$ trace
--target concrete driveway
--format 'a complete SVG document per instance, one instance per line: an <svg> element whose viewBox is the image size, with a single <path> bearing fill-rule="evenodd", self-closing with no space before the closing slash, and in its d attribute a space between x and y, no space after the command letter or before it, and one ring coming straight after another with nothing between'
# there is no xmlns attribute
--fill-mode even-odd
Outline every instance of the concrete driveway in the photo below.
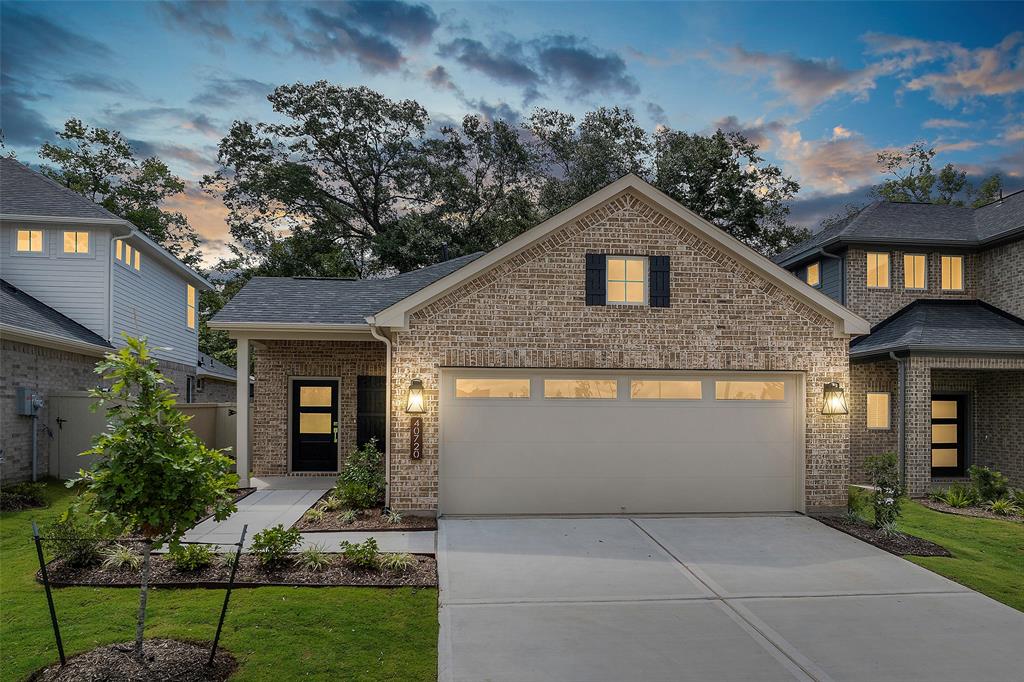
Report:
<svg viewBox="0 0 1024 682"><path fill-rule="evenodd" d="M1024 664L1024 614L803 516L732 517L441 519L438 541L440 604L439 679L443 681L506 681L789 680L1020 680Z"/></svg>

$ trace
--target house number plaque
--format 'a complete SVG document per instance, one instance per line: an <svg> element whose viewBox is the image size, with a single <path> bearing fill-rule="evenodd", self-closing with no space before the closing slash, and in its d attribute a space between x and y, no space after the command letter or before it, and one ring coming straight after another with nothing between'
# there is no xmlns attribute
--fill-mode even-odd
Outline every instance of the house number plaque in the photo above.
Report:
<svg viewBox="0 0 1024 682"><path fill-rule="evenodd" d="M421 417L414 417L411 419L410 438L410 459L417 460L421 459L423 454L422 447L422 438L423 430Z"/></svg>

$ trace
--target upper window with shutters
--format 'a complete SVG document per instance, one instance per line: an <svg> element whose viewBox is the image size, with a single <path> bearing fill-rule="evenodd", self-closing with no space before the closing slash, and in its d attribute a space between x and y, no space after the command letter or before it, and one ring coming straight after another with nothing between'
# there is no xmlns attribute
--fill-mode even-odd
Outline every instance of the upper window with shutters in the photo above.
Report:
<svg viewBox="0 0 1024 682"><path fill-rule="evenodd" d="M607 256L606 262L607 282L607 304L625 304L646 305L648 301L648 261L646 257L621 256Z"/></svg>
<svg viewBox="0 0 1024 682"><path fill-rule="evenodd" d="M636 306L669 307L669 256L624 255L616 254L586 254L586 304L593 306Z"/></svg>

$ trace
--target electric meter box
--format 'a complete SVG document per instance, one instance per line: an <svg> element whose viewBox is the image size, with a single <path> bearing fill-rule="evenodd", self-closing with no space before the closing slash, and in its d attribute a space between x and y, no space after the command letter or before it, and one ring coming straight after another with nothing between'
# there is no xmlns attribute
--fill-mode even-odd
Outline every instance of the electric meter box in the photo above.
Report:
<svg viewBox="0 0 1024 682"><path fill-rule="evenodd" d="M34 404L37 399L37 390L26 387L16 387L16 414L20 415L31 416L35 415L35 406Z"/></svg>

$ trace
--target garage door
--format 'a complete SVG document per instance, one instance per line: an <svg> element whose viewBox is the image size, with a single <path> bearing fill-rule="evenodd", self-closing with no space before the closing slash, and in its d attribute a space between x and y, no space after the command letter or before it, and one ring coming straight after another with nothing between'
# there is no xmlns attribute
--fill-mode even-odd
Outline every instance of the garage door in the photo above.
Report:
<svg viewBox="0 0 1024 682"><path fill-rule="evenodd" d="M754 373L621 374L449 369L441 373L440 511L445 514L560 514L787 511L800 508L801 490L798 421L801 417L797 376Z"/></svg>

